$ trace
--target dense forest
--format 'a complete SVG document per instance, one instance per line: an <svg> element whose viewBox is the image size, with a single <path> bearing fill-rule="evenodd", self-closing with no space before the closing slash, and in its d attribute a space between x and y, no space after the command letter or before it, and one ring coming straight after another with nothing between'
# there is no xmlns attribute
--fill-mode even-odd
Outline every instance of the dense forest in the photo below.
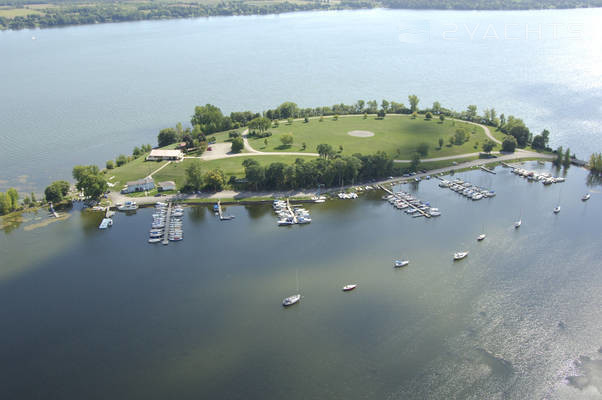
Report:
<svg viewBox="0 0 602 400"><path fill-rule="evenodd" d="M602 0L458 0L380 0L376 1L354 0L345 0L335 3L324 1L313 1L254 3L243 1L227 1L209 4L194 2L189 3L179 2L117 2L101 1L85 2L53 0L46 2L31 0L0 0L0 6L5 6L0 12L0 29L11 29L15 30L30 28L131 21L214 16L249 15L275 14L298 11L367 8L382 7L400 9L437 9L482 10L542 9L565 8L602 7ZM30 14L13 16L9 13L3 14L1 11L5 10L25 8L36 5Z"/></svg>

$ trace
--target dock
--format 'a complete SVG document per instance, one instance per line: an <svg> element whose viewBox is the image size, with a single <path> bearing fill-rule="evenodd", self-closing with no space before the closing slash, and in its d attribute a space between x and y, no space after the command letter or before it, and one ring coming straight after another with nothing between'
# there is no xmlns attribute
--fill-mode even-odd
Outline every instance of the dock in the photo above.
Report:
<svg viewBox="0 0 602 400"><path fill-rule="evenodd" d="M223 218L223 211L221 205L221 200L218 199L217 204L217 209L220 220L224 219Z"/></svg>
<svg viewBox="0 0 602 400"><path fill-rule="evenodd" d="M169 202L167 211L166 215L164 232L162 244L164 245L168 245L169 241L168 235L168 231L170 224L170 223L172 204L173 203Z"/></svg>
<svg viewBox="0 0 602 400"><path fill-rule="evenodd" d="M481 166L480 169L487 172L492 174L496 174L496 172L495 171L488 168L484 166Z"/></svg>
<svg viewBox="0 0 602 400"><path fill-rule="evenodd" d="M292 217L295 224L299 223L298 222L296 214L293 212L291 207L289 198L287 198L286 203L287 209L288 211Z"/></svg>
<svg viewBox="0 0 602 400"><path fill-rule="evenodd" d="M419 208L404 199L399 195L381 185L380 188L400 201L409 208L416 210L420 215L416 215L412 217L416 217L423 216L427 218L431 218L431 215L425 212Z"/></svg>

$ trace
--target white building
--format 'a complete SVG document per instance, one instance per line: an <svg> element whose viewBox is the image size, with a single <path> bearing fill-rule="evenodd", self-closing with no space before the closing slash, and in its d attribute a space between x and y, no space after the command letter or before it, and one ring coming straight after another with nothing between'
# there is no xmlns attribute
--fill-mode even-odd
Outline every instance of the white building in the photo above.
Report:
<svg viewBox="0 0 602 400"><path fill-rule="evenodd" d="M126 187L120 191L124 194L130 193L151 190L155 187L153 179L149 177L143 179L135 181L127 182Z"/></svg>
<svg viewBox="0 0 602 400"><path fill-rule="evenodd" d="M153 149L150 153L146 158L147 161L161 161L165 160L174 161L178 161L182 160L184 156L181 150L171 150L157 149Z"/></svg>
<svg viewBox="0 0 602 400"><path fill-rule="evenodd" d="M167 191L176 190L176 186L175 182L171 181L166 181L164 182L159 182L157 186L159 191Z"/></svg>

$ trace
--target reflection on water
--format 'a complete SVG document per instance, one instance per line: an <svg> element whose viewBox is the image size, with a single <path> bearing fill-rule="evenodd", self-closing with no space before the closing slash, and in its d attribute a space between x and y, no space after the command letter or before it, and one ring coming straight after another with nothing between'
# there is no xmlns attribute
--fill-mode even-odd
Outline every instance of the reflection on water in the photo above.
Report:
<svg viewBox="0 0 602 400"><path fill-rule="evenodd" d="M437 186L437 179L400 187L441 208L441 218L413 218L383 202L379 191L369 192L357 200L335 200L322 204L308 204L313 222L306 226L278 227L270 206L227 206L236 219L221 223L208 205L185 207L185 241L157 247L146 243L153 209L140 209L133 215L116 213L111 229L97 230L102 214L73 209L70 219L30 231L18 229L0 237L2 264L0 271L0 318L3 322L0 369L6 398L34 398L41 392L65 399L79 399L94 386L94 393L86 398L243 398L247 399L370 398L401 399L448 398L522 398L576 399L600 386L599 356L592 356L600 348L602 324L602 238L599 234L602 206L595 195L588 203L581 202L587 171L571 167L567 182L549 187L517 177L504 168L497 168L497 176L476 170L459 172L455 176L496 191L497 197L475 202ZM301 304L283 310L281 300L296 290L295 274L299 273ZM392 260L403 255L412 261L404 270L393 270ZM471 250L468 259L453 263L452 254L460 248ZM341 286L354 281L360 285L353 293L342 293ZM552 214L560 189L563 193L561 214ZM516 231L511 224L522 209L523 226ZM553 166L530 163L525 167L552 171ZM475 241L485 225L487 240ZM580 356L589 356L575 366Z"/></svg>

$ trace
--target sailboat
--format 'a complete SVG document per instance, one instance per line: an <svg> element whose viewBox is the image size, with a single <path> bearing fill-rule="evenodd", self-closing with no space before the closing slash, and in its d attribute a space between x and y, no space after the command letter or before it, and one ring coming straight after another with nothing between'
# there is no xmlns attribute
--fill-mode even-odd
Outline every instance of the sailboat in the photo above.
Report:
<svg viewBox="0 0 602 400"><path fill-rule="evenodd" d="M485 233L481 233L477 238L477 241L481 241L485 239L486 238L486 234ZM482 232L486 231L485 230L484 227L484 223L483 226Z"/></svg>
<svg viewBox="0 0 602 400"><path fill-rule="evenodd" d="M559 193L558 205L554 208L553 212L556 214L558 214L560 211L560 198L561 190Z"/></svg>
<svg viewBox="0 0 602 400"><path fill-rule="evenodd" d="M297 292L297 294L287 297L283 300L282 304L285 308L286 307L293 305L299 302L301 298L301 294L299 293L298 272L297 270L296 272Z"/></svg>
<svg viewBox="0 0 602 400"><path fill-rule="evenodd" d="M521 212L521 216L519 216L519 220L517 220L514 224L514 228L517 229L522 225L522 210Z"/></svg>

